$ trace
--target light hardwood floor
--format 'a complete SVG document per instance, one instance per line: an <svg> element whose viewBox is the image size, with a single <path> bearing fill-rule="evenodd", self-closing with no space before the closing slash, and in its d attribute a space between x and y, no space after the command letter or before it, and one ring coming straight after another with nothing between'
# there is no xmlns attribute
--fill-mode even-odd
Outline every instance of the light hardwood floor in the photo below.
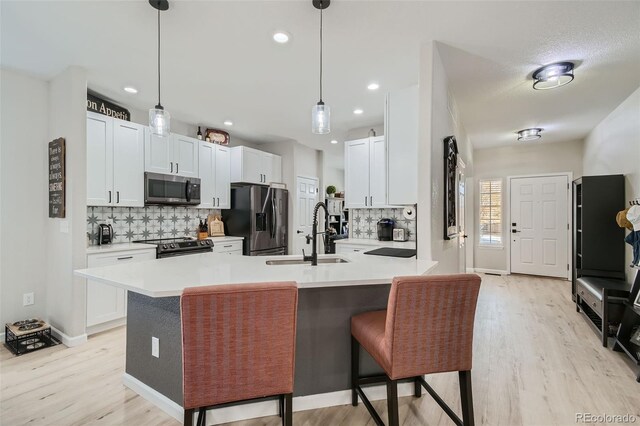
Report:
<svg viewBox="0 0 640 426"><path fill-rule="evenodd" d="M473 385L476 425L575 425L577 412L600 414L632 414L640 424L640 386L623 356L601 346L598 338L575 309L570 297L570 283L563 281L522 276L499 277L484 275L476 318L474 349ZM90 337L88 344L68 349L61 345L15 358L3 347L0 351L0 425L32 425L175 425L179 423L122 385L121 378L124 367L125 330L121 328ZM345 406L294 413L294 423L301 426L334 425L374 425L361 403L357 408ZM402 425L449 425L453 424L425 392L420 400L405 396L400 402L400 417ZM427 379L453 408L459 405L456 373L435 375ZM233 426L264 425L280 425L278 416L234 423ZM386 401L378 401L373 404L386 420Z"/></svg>

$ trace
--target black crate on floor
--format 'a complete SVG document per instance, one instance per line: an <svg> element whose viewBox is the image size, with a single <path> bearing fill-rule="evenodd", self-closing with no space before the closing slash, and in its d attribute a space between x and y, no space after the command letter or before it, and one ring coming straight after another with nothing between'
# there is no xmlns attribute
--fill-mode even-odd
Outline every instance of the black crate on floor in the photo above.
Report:
<svg viewBox="0 0 640 426"><path fill-rule="evenodd" d="M44 348L59 344L60 343L51 333L51 327L43 321L36 319L31 320L27 320L5 325L5 344L8 349L16 355L20 355Z"/></svg>

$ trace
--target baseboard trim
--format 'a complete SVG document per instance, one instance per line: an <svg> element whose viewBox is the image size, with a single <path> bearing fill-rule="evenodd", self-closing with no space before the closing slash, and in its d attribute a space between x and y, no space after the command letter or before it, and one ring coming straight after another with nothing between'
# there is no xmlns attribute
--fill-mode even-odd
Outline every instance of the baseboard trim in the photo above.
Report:
<svg viewBox="0 0 640 426"><path fill-rule="evenodd" d="M474 268L466 268L466 273L469 274L476 272Z"/></svg>
<svg viewBox="0 0 640 426"><path fill-rule="evenodd" d="M278 406L277 401L273 400L209 410L208 417L216 424L253 419L268 416L278 415ZM129 374L123 373L123 380L124 385L172 417L182 422L184 414L183 407ZM293 398L293 412L351 404L351 389L320 394L301 396ZM381 384L376 386L368 386L364 388L367 396L372 401L386 399L386 386ZM413 383L401 383L398 387L398 397L413 395L414 390Z"/></svg>
<svg viewBox="0 0 640 426"><path fill-rule="evenodd" d="M475 268L475 272L480 273L484 273L500 275L508 275L508 272L505 270L490 269L480 268Z"/></svg>
<svg viewBox="0 0 640 426"><path fill-rule="evenodd" d="M126 325L126 317L123 318L92 326L88 326L86 329L86 334L89 336L121 326Z"/></svg>
<svg viewBox="0 0 640 426"><path fill-rule="evenodd" d="M0 340L4 342L5 338L5 332L1 332L3 333L0 333Z"/></svg>
<svg viewBox="0 0 640 426"><path fill-rule="evenodd" d="M66 346L69 347L73 347L78 346L87 342L87 334L83 334L78 336L72 336L74 337L69 336L52 326L51 325L52 334Z"/></svg>

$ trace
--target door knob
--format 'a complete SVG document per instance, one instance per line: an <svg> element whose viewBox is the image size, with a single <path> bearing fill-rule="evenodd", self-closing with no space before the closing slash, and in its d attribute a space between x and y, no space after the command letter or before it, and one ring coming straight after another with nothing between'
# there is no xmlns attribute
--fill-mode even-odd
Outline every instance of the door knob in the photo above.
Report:
<svg viewBox="0 0 640 426"><path fill-rule="evenodd" d="M512 232L513 233L517 233L521 232L521 231L513 229Z"/></svg>
<svg viewBox="0 0 640 426"><path fill-rule="evenodd" d="M305 232L300 230L299 230L295 231L298 233L296 234L302 234Z"/></svg>

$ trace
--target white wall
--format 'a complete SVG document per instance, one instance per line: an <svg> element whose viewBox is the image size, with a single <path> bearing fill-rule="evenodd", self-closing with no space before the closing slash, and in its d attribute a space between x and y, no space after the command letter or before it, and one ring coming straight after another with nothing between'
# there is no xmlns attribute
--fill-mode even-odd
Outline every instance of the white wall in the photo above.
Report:
<svg viewBox="0 0 640 426"><path fill-rule="evenodd" d="M48 129L48 82L21 73L0 69L0 283L0 324L35 317L46 318L46 271L43 264L47 255L42 240L45 230L45 219L48 215L47 174L47 144L50 140ZM23 308L23 293L34 292L36 304Z"/></svg>
<svg viewBox="0 0 640 426"><path fill-rule="evenodd" d="M68 336L82 338L85 333L85 319L86 291L85 280L73 275L73 270L86 267L86 111L87 79L85 70L78 67L70 67L49 82L49 141L62 136L66 141L66 219L46 218L46 238L47 311L50 324ZM47 148L44 142L42 150Z"/></svg>
<svg viewBox="0 0 640 426"><path fill-rule="evenodd" d="M503 238L507 241L509 229L507 221L508 199L506 192L508 176L543 174L566 172L573 172L573 180L582 175L583 142L578 140L559 143L548 144L536 143L519 143L514 141L513 146L508 146L474 151L474 191L475 195L473 205L475 230L479 230L479 201L478 189L480 180L498 178L502 179L503 190L502 231ZM475 244L475 268L507 271L508 244L501 248L483 248ZM476 242L479 235L474 235Z"/></svg>
<svg viewBox="0 0 640 426"><path fill-rule="evenodd" d="M640 87L600 123L593 130L585 140L583 165L584 175L624 174L626 186L626 200L640 197ZM632 262L632 251L630 246L625 244L627 251L627 266ZM628 267L627 272L627 278L630 282L637 272Z"/></svg>

